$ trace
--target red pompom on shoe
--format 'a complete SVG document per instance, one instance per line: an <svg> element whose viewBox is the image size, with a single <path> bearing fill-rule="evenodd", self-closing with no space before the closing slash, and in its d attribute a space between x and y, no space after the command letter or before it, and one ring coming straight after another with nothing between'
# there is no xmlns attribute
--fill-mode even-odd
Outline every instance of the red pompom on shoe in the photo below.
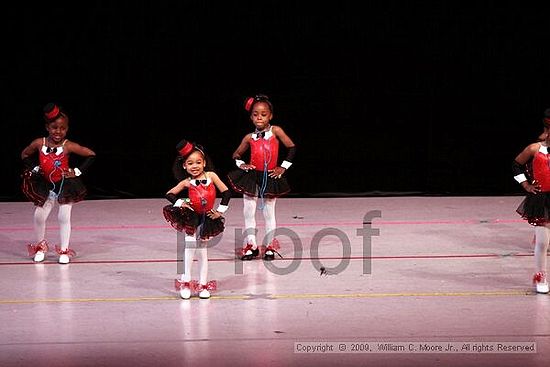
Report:
<svg viewBox="0 0 550 367"><path fill-rule="evenodd" d="M71 257L72 257L76 256L76 252L72 249L66 248L68 249L63 250L62 248L57 245L55 245L55 249L58 255L67 255Z"/></svg>
<svg viewBox="0 0 550 367"><path fill-rule="evenodd" d="M536 292L544 294L549 293L550 289L549 290L549 285L547 281L546 272L541 271L536 273L533 277L533 283L535 284L536 288Z"/></svg>
<svg viewBox="0 0 550 367"><path fill-rule="evenodd" d="M238 254L241 260L246 261L251 260L254 258L259 256L259 249L257 248L253 249L253 245L249 243L246 246L240 250L240 254Z"/></svg>
<svg viewBox="0 0 550 367"><path fill-rule="evenodd" d="M42 240L36 244L28 244L27 247L28 252L29 256L33 256L38 252L40 251L44 253L48 252L49 247L46 240Z"/></svg>
<svg viewBox="0 0 550 367"><path fill-rule="evenodd" d="M274 260L276 254L281 258L283 258L281 254L277 251L280 247L279 241L277 239L273 239L271 243L265 248L264 252L263 259L269 261Z"/></svg>

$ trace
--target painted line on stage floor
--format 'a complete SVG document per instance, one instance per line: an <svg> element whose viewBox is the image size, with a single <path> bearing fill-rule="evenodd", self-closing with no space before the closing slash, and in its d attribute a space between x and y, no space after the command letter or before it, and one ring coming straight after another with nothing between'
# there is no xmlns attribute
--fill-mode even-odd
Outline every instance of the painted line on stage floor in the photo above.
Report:
<svg viewBox="0 0 550 367"><path fill-rule="evenodd" d="M374 298L413 297L483 297L506 296L526 296L537 295L531 291L465 291L463 292L412 292L390 293L361 293L339 294L295 294L263 295L259 296L253 295L221 296L213 296L209 299L216 300L254 300L263 299L267 300L296 299L325 299L323 298L336 299L363 298L363 299ZM10 299L0 300L0 305L17 304L63 303L97 303L108 302L112 303L121 302L173 301L182 301L178 296L163 296L161 297L95 298L77 298L71 299L67 298L37 299L26 300L20 299ZM199 300L196 297L191 300Z"/></svg>
<svg viewBox="0 0 550 367"><path fill-rule="evenodd" d="M511 254L459 254L437 255L414 255L392 256L376 256L368 257L362 256L340 257L336 256L332 257L286 257L283 259L277 259L273 261L289 261L334 260L338 261L347 260L405 260L416 259L420 260L439 259L483 258L496 259L511 257L532 257L534 253L515 253ZM81 261L77 260L72 260L70 264L139 264L174 263L179 260L174 259L144 259L140 260L85 260ZM17 265L33 266L42 265L59 265L57 261L46 261L39 263L35 263L31 261L23 262L0 262L0 266ZM233 262L237 259L231 258L209 258L209 262Z"/></svg>
<svg viewBox="0 0 550 367"><path fill-rule="evenodd" d="M416 221L412 220L398 221L388 221L376 220L371 224L376 225L434 225L438 224L445 225L470 224L514 223L524 223L525 221L521 219L494 219L492 220L466 219L464 220L424 220ZM73 230L91 231L100 230L113 230L166 229L173 229L168 225L119 225L109 226L72 226ZM298 223L294 222L288 223L281 223L278 227L299 227L320 226L327 227L350 226L355 226L362 227L363 221L354 221L352 222L320 222ZM34 231L33 227L0 227L0 232L27 231ZM59 230L58 226L51 226L48 230ZM234 226L230 223L226 223L226 227ZM261 227L264 225L260 224L257 226Z"/></svg>

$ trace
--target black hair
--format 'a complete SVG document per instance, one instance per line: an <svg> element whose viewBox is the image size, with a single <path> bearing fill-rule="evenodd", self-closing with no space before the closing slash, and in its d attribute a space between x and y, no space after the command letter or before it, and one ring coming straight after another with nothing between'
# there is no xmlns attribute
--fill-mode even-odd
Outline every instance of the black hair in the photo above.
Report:
<svg viewBox="0 0 550 367"><path fill-rule="evenodd" d="M270 100L268 96L264 94L258 94L253 97L253 101L251 105L250 106L250 112L251 112L255 104L262 102L266 103L269 107L272 114L274 111L273 105Z"/></svg>
<svg viewBox="0 0 550 367"><path fill-rule="evenodd" d="M544 111L544 115L542 120L544 128L550 128L550 108L548 108Z"/></svg>
<svg viewBox="0 0 550 367"><path fill-rule="evenodd" d="M43 108L43 113L44 121L48 124L53 122L59 118L60 117L62 117L69 121L69 118L65 110L60 106L54 103L47 103Z"/></svg>
<svg viewBox="0 0 550 367"><path fill-rule="evenodd" d="M175 179L179 182L191 176L189 174L183 167L183 165L186 159L193 153L198 151L202 154L206 162L205 166L204 171L215 171L215 168L213 162L200 144L192 143L193 147L191 151L184 156L178 155L175 159L172 167L172 171Z"/></svg>

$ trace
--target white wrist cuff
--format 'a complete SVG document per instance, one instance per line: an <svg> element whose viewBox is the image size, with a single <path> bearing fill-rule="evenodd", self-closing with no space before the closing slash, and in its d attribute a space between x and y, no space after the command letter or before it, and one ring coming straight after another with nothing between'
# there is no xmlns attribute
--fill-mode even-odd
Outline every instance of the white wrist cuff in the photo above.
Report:
<svg viewBox="0 0 550 367"><path fill-rule="evenodd" d="M172 205L175 207L181 207L185 201L184 199L179 199Z"/></svg>
<svg viewBox="0 0 550 367"><path fill-rule="evenodd" d="M75 168L73 169L75 176L80 176L82 173L78 168Z"/></svg>
<svg viewBox="0 0 550 367"><path fill-rule="evenodd" d="M522 182L527 181L527 179L525 175L526 174L521 174L514 176L514 178L517 182L521 184Z"/></svg>
<svg viewBox="0 0 550 367"><path fill-rule="evenodd" d="M244 161L239 159L235 159L236 166L240 168L241 164L242 165L246 163Z"/></svg>
<svg viewBox="0 0 550 367"><path fill-rule="evenodd" d="M223 205L219 204L216 210L217 211L221 213L225 213L228 209L228 206L227 205Z"/></svg>
<svg viewBox="0 0 550 367"><path fill-rule="evenodd" d="M292 164L291 162L284 160L280 166L283 168L288 169Z"/></svg>
<svg viewBox="0 0 550 367"><path fill-rule="evenodd" d="M36 173L39 172L40 168L39 166L35 166L32 170L32 172Z"/></svg>

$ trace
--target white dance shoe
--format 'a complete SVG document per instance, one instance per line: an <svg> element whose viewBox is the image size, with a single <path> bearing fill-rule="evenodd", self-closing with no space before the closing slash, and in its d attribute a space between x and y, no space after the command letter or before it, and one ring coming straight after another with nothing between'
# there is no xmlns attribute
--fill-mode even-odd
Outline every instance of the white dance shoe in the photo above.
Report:
<svg viewBox="0 0 550 367"><path fill-rule="evenodd" d="M45 260L45 252L41 251L37 251L33 258L34 262L41 262Z"/></svg>
<svg viewBox="0 0 550 367"><path fill-rule="evenodd" d="M68 264L70 262L70 258L69 255L65 254L61 254L58 260L59 264Z"/></svg>
<svg viewBox="0 0 550 367"><path fill-rule="evenodd" d="M535 285L537 294L538 293L545 294L549 293L549 285L547 279L546 272L540 272L536 273L533 278L533 281Z"/></svg>

